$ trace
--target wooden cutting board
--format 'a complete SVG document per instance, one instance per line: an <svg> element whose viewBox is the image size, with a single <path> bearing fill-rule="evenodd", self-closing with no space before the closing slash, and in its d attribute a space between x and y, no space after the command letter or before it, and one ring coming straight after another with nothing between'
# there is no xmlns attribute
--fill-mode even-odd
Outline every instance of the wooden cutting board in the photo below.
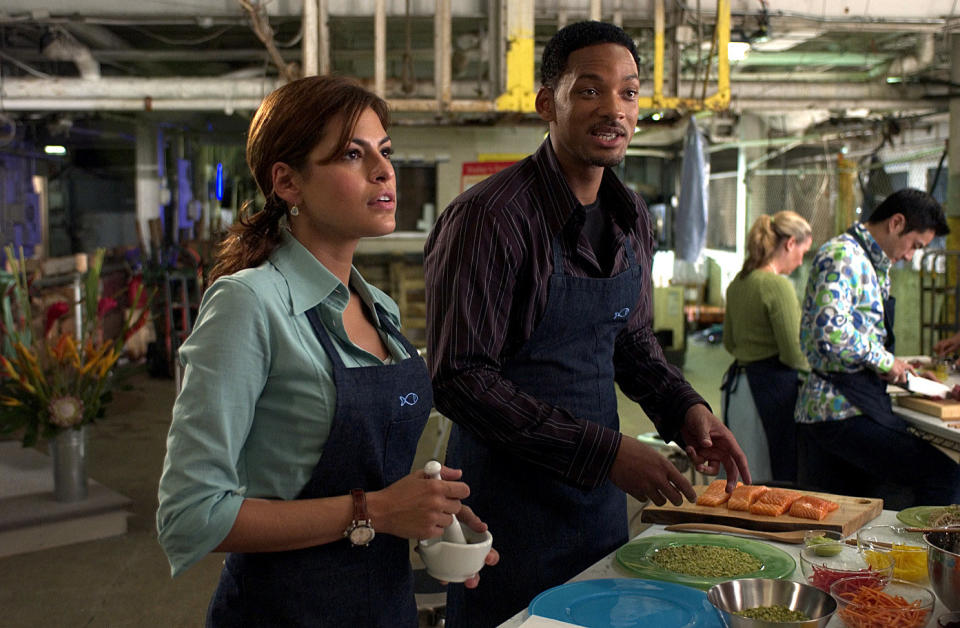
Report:
<svg viewBox="0 0 960 628"><path fill-rule="evenodd" d="M955 420L960 419L960 402L952 400L938 400L909 395L896 397L898 405L946 420Z"/></svg>
<svg viewBox="0 0 960 628"><path fill-rule="evenodd" d="M661 506L650 503L641 512L641 522L662 524L703 522L722 524L757 530L783 531L805 529L821 529L838 531L848 537L865 524L879 515L883 507L883 499L843 496L805 491L800 493L821 497L839 503L839 508L820 521L794 517L787 514L776 517L752 514L748 512L728 510L724 505L717 507L702 506L692 503L685 502L680 506L674 506L669 502ZM705 490L707 486L694 486L698 496Z"/></svg>

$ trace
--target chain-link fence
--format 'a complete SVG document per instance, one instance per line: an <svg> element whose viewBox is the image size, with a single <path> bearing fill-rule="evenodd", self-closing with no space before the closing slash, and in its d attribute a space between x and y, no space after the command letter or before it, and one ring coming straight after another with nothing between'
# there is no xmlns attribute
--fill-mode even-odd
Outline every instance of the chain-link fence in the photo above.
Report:
<svg viewBox="0 0 960 628"><path fill-rule="evenodd" d="M910 186L929 191L941 202L945 201L947 176L945 163L940 160L942 148L916 152L885 160L871 157L856 160L840 156L837 160L788 164L780 168L760 167L747 171L745 178L746 200L746 224L740 227L746 230L759 216L785 210L791 210L801 215L811 224L815 248L870 212L884 198L895 190ZM733 251L736 247L736 230L737 172L717 172L710 175L710 188L707 248Z"/></svg>
<svg viewBox="0 0 960 628"><path fill-rule="evenodd" d="M803 161L778 160L780 168L772 168L769 161L747 171L743 185L745 215L740 225L737 219L737 172L717 172L710 175L707 248L717 251L736 251L737 228L746 232L759 216L789 209L803 216L811 225L813 237L812 251L856 221L863 219L892 192L907 187L928 191L941 202L945 201L948 175L942 147L883 155L869 154L857 159L843 155ZM905 346L916 346L918 350L928 354L936 341L952 334L960 325L960 289L957 276L960 252L944 252L944 238L934 238L925 256L915 255L911 269L922 272L898 275L898 283L909 297L919 291L919 336L911 323Z"/></svg>

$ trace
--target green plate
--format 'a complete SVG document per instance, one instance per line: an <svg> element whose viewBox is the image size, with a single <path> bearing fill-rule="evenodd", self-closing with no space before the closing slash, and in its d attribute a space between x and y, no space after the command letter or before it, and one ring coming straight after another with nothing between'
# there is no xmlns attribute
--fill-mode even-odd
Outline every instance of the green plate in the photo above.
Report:
<svg viewBox="0 0 960 628"><path fill-rule="evenodd" d="M759 570L741 575L733 579L747 578L786 578L792 575L797 566L793 557L782 550L762 542L737 537L714 534L684 534L660 535L640 538L621 547L616 553L617 562L631 573L639 577L676 583L705 590L716 584L732 579L731 577L707 577L687 575L664 569L652 561L652 556L661 548L684 545L707 545L738 549L751 555L763 563Z"/></svg>
<svg viewBox="0 0 960 628"><path fill-rule="evenodd" d="M896 516L903 523L912 527L926 527L929 521L930 514L936 510L941 510L943 506L917 506L908 508L898 512Z"/></svg>
<svg viewBox="0 0 960 628"><path fill-rule="evenodd" d="M907 508L898 512L896 516L900 521L909 526L914 527L929 527L932 515L938 514L950 506L919 506ZM958 507L954 504L953 508Z"/></svg>

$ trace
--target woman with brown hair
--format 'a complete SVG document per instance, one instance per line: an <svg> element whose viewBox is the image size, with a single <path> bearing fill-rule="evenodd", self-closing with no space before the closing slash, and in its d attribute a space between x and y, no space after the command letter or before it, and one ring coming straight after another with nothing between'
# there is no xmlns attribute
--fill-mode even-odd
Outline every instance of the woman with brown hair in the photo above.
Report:
<svg viewBox="0 0 960 628"><path fill-rule="evenodd" d="M211 551L229 553L207 617L207 625L298 625L417 626L408 539L438 537L456 514L480 531L486 528L460 501L470 493L458 470L444 468L441 481L410 471L418 440L432 405L430 380L423 360L399 331L398 308L388 296L366 282L351 264L359 239L394 231L396 198L386 102L346 78L310 77L287 84L266 97L250 123L246 159L265 201L264 207L241 220L226 237L191 336L179 350L185 377L175 405L159 492L158 534L175 576Z"/></svg>
<svg viewBox="0 0 960 628"><path fill-rule="evenodd" d="M798 372L809 370L800 348L799 335L800 308L795 290L787 278L801 263L812 242L810 226L804 218L792 211L782 211L772 215L761 215L750 229L747 241L748 254L741 270L727 288L723 337L724 347L736 358L724 378L724 419L747 455L755 482L795 484L797 476L797 454L793 412L799 385Z"/></svg>

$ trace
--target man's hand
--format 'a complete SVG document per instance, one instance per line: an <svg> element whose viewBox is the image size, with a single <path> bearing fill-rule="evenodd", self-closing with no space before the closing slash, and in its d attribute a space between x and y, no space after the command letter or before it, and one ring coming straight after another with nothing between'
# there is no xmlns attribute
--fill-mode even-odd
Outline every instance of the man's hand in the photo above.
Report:
<svg viewBox="0 0 960 628"><path fill-rule="evenodd" d="M726 491L731 493L736 486L738 477L742 477L744 482L748 484L752 482L746 457L731 431L704 405L698 404L693 406L687 411L681 431L682 436L686 444L686 452L699 472L709 475L717 475L721 466L726 470L727 481Z"/></svg>
<svg viewBox="0 0 960 628"><path fill-rule="evenodd" d="M960 331L958 333L950 337L940 341L934 345L933 349L936 354L940 356L960 350Z"/></svg>
<svg viewBox="0 0 960 628"><path fill-rule="evenodd" d="M885 373L879 373L880 378L889 383L896 384L905 383L907 378L907 373L911 373L915 374L915 369L907 362L898 358L896 358L889 372Z"/></svg>
<svg viewBox="0 0 960 628"><path fill-rule="evenodd" d="M624 435L619 449L609 475L610 480L617 486L639 500L650 500L660 507L668 500L675 505L681 505L684 496L690 501L696 500L696 494L688 479L670 462L653 448L631 437Z"/></svg>

